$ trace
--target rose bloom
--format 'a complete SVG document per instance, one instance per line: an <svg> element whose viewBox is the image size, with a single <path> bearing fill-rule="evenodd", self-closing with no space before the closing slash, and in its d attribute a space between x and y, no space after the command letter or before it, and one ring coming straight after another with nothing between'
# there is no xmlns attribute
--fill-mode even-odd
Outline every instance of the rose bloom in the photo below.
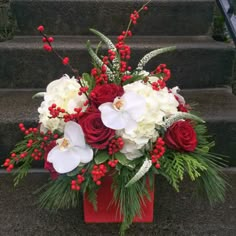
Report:
<svg viewBox="0 0 236 236"><path fill-rule="evenodd" d="M197 138L196 133L189 121L177 121L168 128L164 138L164 140L167 146L171 149L173 149L182 152L193 152L195 149L197 145Z"/></svg>
<svg viewBox="0 0 236 236"><path fill-rule="evenodd" d="M86 142L94 148L101 149L105 149L109 145L110 139L114 137L115 133L115 130L109 128L104 125L101 119L101 114L99 110L95 108L89 108L83 115L80 119L79 122L83 130L85 136Z"/></svg>
<svg viewBox="0 0 236 236"><path fill-rule="evenodd" d="M105 84L103 85L99 85L94 88L91 92L91 102L95 107L99 107L102 104L108 102L113 102L116 97L119 97L123 95L124 93L123 87L119 86L115 84Z"/></svg>

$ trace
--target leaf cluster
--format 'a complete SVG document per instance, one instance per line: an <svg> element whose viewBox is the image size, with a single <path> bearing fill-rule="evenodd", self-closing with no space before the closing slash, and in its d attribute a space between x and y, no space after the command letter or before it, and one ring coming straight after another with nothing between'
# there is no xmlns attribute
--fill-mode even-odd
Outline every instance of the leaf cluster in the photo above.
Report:
<svg viewBox="0 0 236 236"><path fill-rule="evenodd" d="M216 202L222 202L224 199L225 190L227 185L225 178L222 172L221 168L225 166L225 162L222 156L215 154L209 153L210 148L214 147L214 143L208 141L209 138L206 134L206 126L202 124L198 124L194 127L197 134L198 142L198 146L194 152L178 152L171 150L167 150L164 156L160 159L161 169L157 172L165 177L170 184L174 187L176 191L179 191L180 184L186 175L193 181L197 182L198 193L207 196L208 200L212 204Z"/></svg>

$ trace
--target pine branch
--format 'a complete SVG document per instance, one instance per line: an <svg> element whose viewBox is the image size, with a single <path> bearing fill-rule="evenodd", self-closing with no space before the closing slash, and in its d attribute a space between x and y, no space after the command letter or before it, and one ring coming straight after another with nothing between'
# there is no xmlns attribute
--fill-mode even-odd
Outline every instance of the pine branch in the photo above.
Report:
<svg viewBox="0 0 236 236"><path fill-rule="evenodd" d="M47 190L43 193L41 195L39 201L40 206L43 208L56 210L61 209L65 209L74 208L78 206L79 200L79 196L80 192L78 191L71 191L70 186L71 178L70 178L65 175L61 176L56 180L49 182Z"/></svg>
<svg viewBox="0 0 236 236"><path fill-rule="evenodd" d="M222 171L222 167L226 165L225 164L221 157L219 156L208 153L200 152L202 151L198 150L196 152L195 158L201 163L206 166L207 170L202 172L199 178L196 179L196 183L198 188L198 193L202 195L207 197L211 205L218 202L223 202L225 198L225 195L226 187L229 187L226 177Z"/></svg>
<svg viewBox="0 0 236 236"><path fill-rule="evenodd" d="M132 223L133 220L135 216L141 216L142 214L141 203L144 203L146 196L149 200L150 199L147 182L147 176L144 177L130 186L126 188L125 185L129 179L133 176L134 172L132 171L128 171L125 167L120 175L115 175L113 178L114 181L112 186L114 193L114 200L113 204L115 204L120 210L120 212L116 212L120 215L123 216L123 221L120 228L120 235L124 235L125 232L129 227ZM151 177L151 181L153 184L153 174Z"/></svg>

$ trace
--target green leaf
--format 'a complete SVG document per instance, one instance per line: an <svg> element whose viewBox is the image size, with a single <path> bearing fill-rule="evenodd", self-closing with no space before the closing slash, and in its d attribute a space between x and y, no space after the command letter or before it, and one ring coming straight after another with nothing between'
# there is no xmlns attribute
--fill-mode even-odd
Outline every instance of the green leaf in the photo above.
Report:
<svg viewBox="0 0 236 236"><path fill-rule="evenodd" d="M102 151L98 152L99 153L95 156L94 160L96 164L99 164L103 163L109 159L109 153L108 155L107 151Z"/></svg>
<svg viewBox="0 0 236 236"><path fill-rule="evenodd" d="M115 160L116 158L119 162L120 163L123 165L127 165L129 162L129 161L123 153L118 152L114 154Z"/></svg>
<svg viewBox="0 0 236 236"><path fill-rule="evenodd" d="M175 50L176 48L175 46L171 46L171 47L160 48L152 51L147 54L142 58L138 64L137 68L135 69L138 71L144 70L143 69L143 68L151 59L160 54Z"/></svg>
<svg viewBox="0 0 236 236"><path fill-rule="evenodd" d="M89 93L95 86L95 80L87 73L83 73L82 76L83 80L87 82L89 89Z"/></svg>
<svg viewBox="0 0 236 236"><path fill-rule="evenodd" d="M35 94L32 96L32 99L44 97L44 95L47 93L45 92L39 92Z"/></svg>
<svg viewBox="0 0 236 236"><path fill-rule="evenodd" d="M77 168L72 171L68 173L67 172L67 176L68 176L72 177L76 175L80 172L80 168Z"/></svg>
<svg viewBox="0 0 236 236"><path fill-rule="evenodd" d="M124 154L119 152L118 152L114 154L114 158L118 160L121 165L128 167L132 169L134 169L136 165L135 166L135 162L134 164L133 161L128 160Z"/></svg>
<svg viewBox="0 0 236 236"><path fill-rule="evenodd" d="M112 72L108 66L104 65L103 61L99 58L92 48L89 40L88 39L86 46L87 46L88 52L92 58L94 62L97 66L101 68L103 66L105 66L106 70L106 72L108 76L112 81L114 77Z"/></svg>
<svg viewBox="0 0 236 236"><path fill-rule="evenodd" d="M145 76L141 75L132 75L132 78L127 80L121 84L123 85L123 86L127 84L129 84L139 80L144 80L145 78Z"/></svg>
<svg viewBox="0 0 236 236"><path fill-rule="evenodd" d="M107 45L108 49L110 49L116 51L117 51L117 50L115 46L109 38L100 32L94 29L90 28L89 30L95 34L99 37L100 37L101 40Z"/></svg>

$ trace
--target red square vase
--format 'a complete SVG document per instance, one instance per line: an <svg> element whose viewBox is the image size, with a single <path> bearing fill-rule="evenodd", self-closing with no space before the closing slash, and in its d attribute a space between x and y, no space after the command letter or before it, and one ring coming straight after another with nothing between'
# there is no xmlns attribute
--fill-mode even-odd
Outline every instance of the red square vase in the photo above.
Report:
<svg viewBox="0 0 236 236"><path fill-rule="evenodd" d="M93 206L89 201L86 196L86 194L85 193L83 201L84 209L84 221L87 223L113 223L122 222L122 217L119 216L119 214L116 214L117 210L116 206L113 205L115 204L110 204L110 203L113 198L113 193L111 189L112 182L112 178L111 176L107 176L103 178L102 184L100 188L97 193L97 211L94 210ZM153 220L154 197L154 189L150 190L149 189L150 199L151 200L145 199L145 204L141 204L142 210L142 216L140 217L136 216L133 222L152 222Z"/></svg>

